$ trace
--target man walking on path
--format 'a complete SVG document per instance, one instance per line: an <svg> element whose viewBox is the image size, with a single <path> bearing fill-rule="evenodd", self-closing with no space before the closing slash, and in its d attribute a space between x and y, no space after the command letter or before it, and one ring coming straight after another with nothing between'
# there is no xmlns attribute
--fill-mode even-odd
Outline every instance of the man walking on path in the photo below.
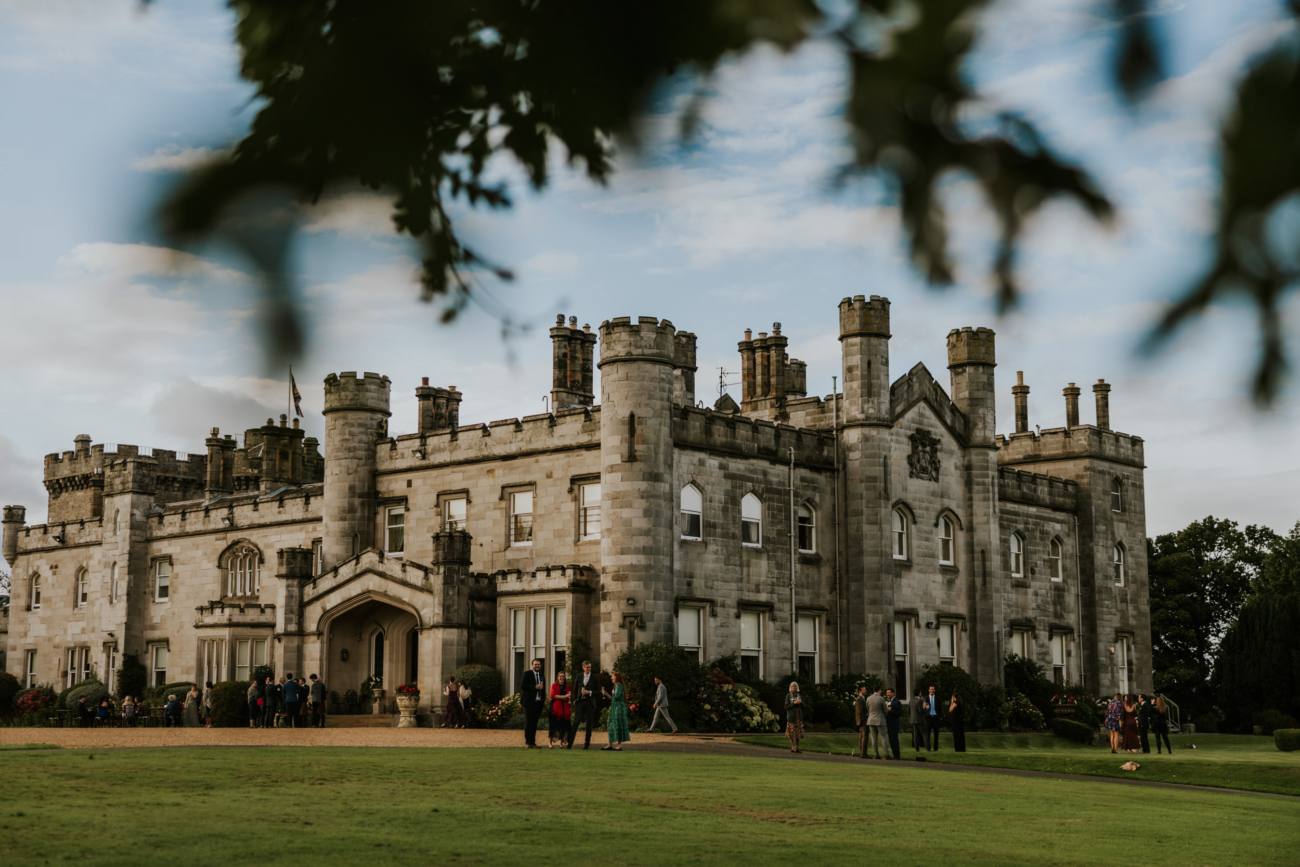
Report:
<svg viewBox="0 0 1300 867"><path fill-rule="evenodd" d="M645 731L653 732L661 715L669 726L672 734L677 734L677 727L668 712L668 695L666 687L662 680L657 675L654 679L656 684L656 691L653 705L655 710L651 724Z"/></svg>
<svg viewBox="0 0 1300 867"><path fill-rule="evenodd" d="M926 717L929 738L927 742L927 751L939 751L939 738L942 716L939 697L934 686L930 686L928 696L929 708Z"/></svg>
<svg viewBox="0 0 1300 867"><path fill-rule="evenodd" d="M889 752L892 753L892 759L901 760L899 737L902 713L902 704L896 696L893 689L887 689L886 694L886 720L889 742ZM888 754L886 758L891 758Z"/></svg>
<svg viewBox="0 0 1300 867"><path fill-rule="evenodd" d="M534 659L531 669L524 672L520 688L520 698L525 717L525 739L527 748L537 748L535 741L538 721L547 697L545 679L542 674L542 659Z"/></svg>
<svg viewBox="0 0 1300 867"><path fill-rule="evenodd" d="M868 715L867 722L872 746L874 750L876 759L882 759L881 752L881 745L885 738L886 720L885 716L886 708L886 701L881 695L881 689L878 685L866 700Z"/></svg>
<svg viewBox="0 0 1300 867"><path fill-rule="evenodd" d="M867 759L868 731L867 724L869 714L866 701L866 685L858 686L857 694L854 701L855 711L855 725L858 729L859 735L859 745L858 752L860 758Z"/></svg>
<svg viewBox="0 0 1300 867"><path fill-rule="evenodd" d="M567 748L571 749L575 740L579 726L585 718L586 724L585 740L583 749L589 749L593 726L599 717L597 710L597 697L600 689L598 676L592 671L592 664L585 660L582 664L583 673L576 678L573 687L572 719Z"/></svg>

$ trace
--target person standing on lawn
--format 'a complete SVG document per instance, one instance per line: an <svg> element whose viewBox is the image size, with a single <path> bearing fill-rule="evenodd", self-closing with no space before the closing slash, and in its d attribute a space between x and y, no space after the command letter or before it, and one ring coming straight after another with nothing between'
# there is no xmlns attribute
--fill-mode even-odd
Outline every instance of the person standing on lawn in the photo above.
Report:
<svg viewBox="0 0 1300 867"><path fill-rule="evenodd" d="M670 727L670 734L676 734L678 730L668 711L668 691L661 678L656 676L654 680L656 685L654 704L655 711L650 726L645 730L650 733L654 730L661 715Z"/></svg>
<svg viewBox="0 0 1300 867"><path fill-rule="evenodd" d="M896 695L894 689L887 689L886 694L886 723L889 741L890 752L893 760L901 760L901 752L899 738L902 715L902 704Z"/></svg>
<svg viewBox="0 0 1300 867"><path fill-rule="evenodd" d="M960 695L954 691L951 697L951 701L948 714L949 725L953 735L955 752L966 752L964 729L964 704Z"/></svg>
<svg viewBox="0 0 1300 867"><path fill-rule="evenodd" d="M1116 693L1107 706L1104 724L1109 733L1112 754L1117 753L1119 748L1120 739L1122 704L1120 698L1120 694Z"/></svg>
<svg viewBox="0 0 1300 867"><path fill-rule="evenodd" d="M250 728L257 728L261 727L262 716L261 709L261 693L257 681L252 681L246 694Z"/></svg>
<svg viewBox="0 0 1300 867"><path fill-rule="evenodd" d="M885 713L887 708L885 700L881 694L881 687L876 686L871 694L866 700L868 715L867 722L871 745L877 760L882 759L881 750L882 743L885 739L886 722Z"/></svg>
<svg viewBox="0 0 1300 867"><path fill-rule="evenodd" d="M274 675L266 677L265 687L263 691L263 728L275 728L277 716L281 692L281 687L275 682Z"/></svg>
<svg viewBox="0 0 1300 867"><path fill-rule="evenodd" d="M936 692L936 687L930 686L927 698L928 706L926 717L928 739L927 740L927 751L938 751L940 732L942 721L942 714L940 706L941 698Z"/></svg>
<svg viewBox="0 0 1300 867"><path fill-rule="evenodd" d="M613 693L606 693L611 700L608 719L608 734L610 743L601 750L621 751L621 742L630 742L630 735L628 721L624 682L621 673L614 671L613 676Z"/></svg>
<svg viewBox="0 0 1300 867"><path fill-rule="evenodd" d="M855 724L859 733L859 741L858 752L861 759L868 759L868 723L869 713L866 695L867 688L865 684L859 686L854 701Z"/></svg>
<svg viewBox="0 0 1300 867"><path fill-rule="evenodd" d="M202 694L202 708L204 724L205 729L212 727L213 685L212 681L206 681Z"/></svg>
<svg viewBox="0 0 1300 867"><path fill-rule="evenodd" d="M597 700L599 685L598 676L592 670L592 664L585 660L582 664L582 674L578 676L573 685L572 717L567 748L572 748L580 724L585 720L586 729L583 749L589 749L593 726L598 720Z"/></svg>
<svg viewBox="0 0 1300 867"><path fill-rule="evenodd" d="M928 711L928 703L919 688L915 691L909 707L910 723L912 727L912 740L914 751L918 752L926 746L926 715Z"/></svg>
<svg viewBox="0 0 1300 867"><path fill-rule="evenodd" d="M568 737L571 721L571 710L570 703L572 696L571 691L566 681L566 674L562 671L557 673L557 681L551 686L548 737L548 748L554 748L557 738L561 747L565 747Z"/></svg>
<svg viewBox="0 0 1300 867"><path fill-rule="evenodd" d="M325 705L327 693L326 687L316 674L310 675L309 702L313 711L312 727L325 728L326 709Z"/></svg>
<svg viewBox="0 0 1300 867"><path fill-rule="evenodd" d="M184 725L188 728L197 728L202 726L201 709L202 698L196 684L191 684L184 701Z"/></svg>
<svg viewBox="0 0 1300 867"><path fill-rule="evenodd" d="M286 727L299 727L298 714L300 699L300 689L298 684L291 673L286 676L285 681L281 688L283 701L285 707Z"/></svg>
<svg viewBox="0 0 1300 867"><path fill-rule="evenodd" d="M785 699L785 707L787 718L786 735L791 745L791 752L800 753L798 746L800 741L804 736L804 730L802 718L802 700L798 682L791 682L788 693Z"/></svg>
<svg viewBox="0 0 1300 867"><path fill-rule="evenodd" d="M1169 741L1168 733L1169 729L1168 708L1162 696L1158 694L1155 701L1155 705L1152 715L1153 726L1158 754L1160 754L1162 738L1167 751L1172 755L1172 747Z"/></svg>
<svg viewBox="0 0 1300 867"><path fill-rule="evenodd" d="M1123 748L1127 753L1135 753L1141 747L1137 731L1137 705L1135 696L1129 694L1124 696L1122 708Z"/></svg>
<svg viewBox="0 0 1300 867"><path fill-rule="evenodd" d="M1141 752L1145 754L1150 752L1149 733L1152 706L1145 694L1139 694L1138 717L1138 730L1141 747Z"/></svg>
<svg viewBox="0 0 1300 867"><path fill-rule="evenodd" d="M532 662L532 667L523 674L520 686L520 698L525 717L525 747L531 749L537 748L535 741L539 719L547 699L545 678L542 674L542 660L538 658Z"/></svg>

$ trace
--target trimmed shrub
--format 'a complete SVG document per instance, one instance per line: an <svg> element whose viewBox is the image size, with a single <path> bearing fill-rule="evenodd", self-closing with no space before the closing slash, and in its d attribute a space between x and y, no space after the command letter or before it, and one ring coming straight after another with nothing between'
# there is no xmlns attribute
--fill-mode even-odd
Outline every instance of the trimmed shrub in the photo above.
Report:
<svg viewBox="0 0 1300 867"><path fill-rule="evenodd" d="M1255 715L1253 719L1253 726L1260 726L1264 735L1274 735L1278 729L1297 729L1298 724L1295 718L1276 709L1267 709Z"/></svg>
<svg viewBox="0 0 1300 867"><path fill-rule="evenodd" d="M517 727L512 724L517 716L519 723L518 728L523 728L523 715L519 697L517 693L507 696L494 705L484 705L484 709L480 712L479 717L485 727L496 729Z"/></svg>
<svg viewBox="0 0 1300 867"><path fill-rule="evenodd" d="M1046 722L1041 712L1025 695L1013 694L1010 699L1009 728L1014 731L1040 731L1046 728Z"/></svg>
<svg viewBox="0 0 1300 867"><path fill-rule="evenodd" d="M1278 729L1274 731L1275 744L1279 750L1290 752L1300 750L1300 729L1296 728Z"/></svg>
<svg viewBox="0 0 1300 867"><path fill-rule="evenodd" d="M111 697L108 688L98 681L86 680L73 688L66 694L66 709L75 710L78 700L84 696L86 700L86 705L92 712L102 699Z"/></svg>
<svg viewBox="0 0 1300 867"><path fill-rule="evenodd" d="M1097 730L1077 721L1063 718L1056 718L1051 721L1051 729L1056 736L1075 741L1085 745L1094 745L1098 735Z"/></svg>
<svg viewBox="0 0 1300 867"><path fill-rule="evenodd" d="M0 671L0 714L7 712L13 705L13 700L21 690L21 684L15 676L7 672Z"/></svg>
<svg viewBox="0 0 1300 867"><path fill-rule="evenodd" d="M45 685L40 685L19 693L13 700L13 707L21 715L25 716L48 711L52 712L56 705L57 697L52 687Z"/></svg>
<svg viewBox="0 0 1300 867"><path fill-rule="evenodd" d="M469 686L475 699L480 707L489 707L501 701L503 690L503 677L500 671L489 666L478 664L470 664L461 667L454 672L454 677Z"/></svg>
<svg viewBox="0 0 1300 867"><path fill-rule="evenodd" d="M116 698L121 699L129 695L135 698L141 698L145 692L148 680L146 669L135 653L123 655L121 668L116 676L117 686Z"/></svg>
<svg viewBox="0 0 1300 867"><path fill-rule="evenodd" d="M1008 693L1018 693L1028 699L1039 712L1041 717L1048 718L1052 716L1051 704L1059 688L1047 677L1044 667L1035 661L1010 653L1004 661L1004 682Z"/></svg>
<svg viewBox="0 0 1300 867"><path fill-rule="evenodd" d="M665 642L646 642L621 652L614 663L614 670L623 674L631 723L633 718L642 723L649 723L656 687L653 679L658 676L665 684L669 692L670 710L675 704L690 705L704 683L707 672L701 664L676 645ZM637 711L630 710L635 704Z"/></svg>
<svg viewBox="0 0 1300 867"><path fill-rule="evenodd" d="M243 727L248 725L248 708L247 691L253 681L227 681L215 684L213 688L212 723L214 727Z"/></svg>
<svg viewBox="0 0 1300 867"><path fill-rule="evenodd" d="M170 694L175 694L178 700L183 702L185 695L189 690L194 681L184 681L165 684L161 686L152 688L148 692L149 697L165 702Z"/></svg>

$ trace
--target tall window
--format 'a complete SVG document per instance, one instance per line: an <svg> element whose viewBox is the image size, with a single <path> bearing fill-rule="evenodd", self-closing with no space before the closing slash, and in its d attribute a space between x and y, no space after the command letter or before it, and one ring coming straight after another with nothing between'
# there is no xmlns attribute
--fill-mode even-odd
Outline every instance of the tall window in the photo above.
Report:
<svg viewBox="0 0 1300 867"><path fill-rule="evenodd" d="M567 607L556 607L551 609L552 628L551 637L553 672L557 673L566 670L568 636Z"/></svg>
<svg viewBox="0 0 1300 867"><path fill-rule="evenodd" d="M694 485L688 485L681 490L681 538L689 540L700 540L702 536L702 494Z"/></svg>
<svg viewBox="0 0 1300 867"><path fill-rule="evenodd" d="M111 694L115 689L115 680L117 665L117 645L109 645L106 651L106 664L107 672L105 682L106 687Z"/></svg>
<svg viewBox="0 0 1300 867"><path fill-rule="evenodd" d="M160 560L155 562L155 601L162 602L168 600L170 595L170 584L171 564L169 560Z"/></svg>
<svg viewBox="0 0 1300 867"><path fill-rule="evenodd" d="M1122 492L1122 484L1119 478L1117 477L1112 480L1111 491L1111 507L1113 512L1122 512L1123 501Z"/></svg>
<svg viewBox="0 0 1300 867"><path fill-rule="evenodd" d="M267 641L263 639L243 639L235 641L235 680L248 680L251 675L251 670L266 663L266 651Z"/></svg>
<svg viewBox="0 0 1300 867"><path fill-rule="evenodd" d="M24 683L25 687L30 688L37 685L36 676L37 650L28 650L25 655L24 676Z"/></svg>
<svg viewBox="0 0 1300 867"><path fill-rule="evenodd" d="M258 551L249 545L242 545L228 555L227 566L228 575L227 596L245 596L256 595L260 590L260 556Z"/></svg>
<svg viewBox="0 0 1300 867"><path fill-rule="evenodd" d="M531 546L533 542L533 491L523 491L510 494L510 546Z"/></svg>
<svg viewBox="0 0 1300 867"><path fill-rule="evenodd" d="M546 629L547 621L547 611L545 607L538 607L530 609L531 620L530 637L531 654L529 660L541 658L544 662L543 669L545 671L547 657L546 646L547 633Z"/></svg>
<svg viewBox="0 0 1300 867"><path fill-rule="evenodd" d="M160 686L167 683L168 647L159 645L152 648L151 658L152 666L152 686Z"/></svg>
<svg viewBox="0 0 1300 867"><path fill-rule="evenodd" d="M1116 586L1125 586L1125 551L1122 544L1116 544L1113 549L1113 563L1114 577Z"/></svg>
<svg viewBox="0 0 1300 867"><path fill-rule="evenodd" d="M939 623L939 655L941 664L956 665L956 656L957 624L951 623Z"/></svg>
<svg viewBox="0 0 1300 867"><path fill-rule="evenodd" d="M897 694L902 697L910 696L909 688L910 682L909 662L910 658L909 624L908 620L895 620L893 625L894 635L894 685Z"/></svg>
<svg viewBox="0 0 1300 867"><path fill-rule="evenodd" d="M1132 648L1132 639L1128 637L1120 637L1117 642L1116 649L1117 656L1116 660L1121 693L1127 694L1134 691L1134 662Z"/></svg>
<svg viewBox="0 0 1300 867"><path fill-rule="evenodd" d="M1023 552L1024 542L1019 534L1013 533L1010 537L1009 542L1009 546L1011 562L1011 575L1014 577L1021 577L1024 571Z"/></svg>
<svg viewBox="0 0 1300 867"><path fill-rule="evenodd" d="M1014 630L1011 636L1011 653L1023 658L1028 659L1032 658L1031 643L1030 633L1023 630Z"/></svg>
<svg viewBox="0 0 1300 867"><path fill-rule="evenodd" d="M892 514L893 559L904 560L908 558L909 546L909 518L901 509L895 509Z"/></svg>
<svg viewBox="0 0 1300 867"><path fill-rule="evenodd" d="M119 584L117 562L110 562L109 572L110 603L116 603L120 595L120 588Z"/></svg>
<svg viewBox="0 0 1300 867"><path fill-rule="evenodd" d="M797 620L797 639L798 675L802 681L813 683L818 682L819 619L813 614L799 614Z"/></svg>
<svg viewBox="0 0 1300 867"><path fill-rule="evenodd" d="M816 549L815 534L815 513L812 508L804 504L798 506L797 515L798 549L801 553L815 553Z"/></svg>
<svg viewBox="0 0 1300 867"><path fill-rule="evenodd" d="M943 515L939 520L940 565L954 565L954 532L952 520Z"/></svg>
<svg viewBox="0 0 1300 867"><path fill-rule="evenodd" d="M121 510L115 510L113 520L113 534L118 535L121 530Z"/></svg>
<svg viewBox="0 0 1300 867"><path fill-rule="evenodd" d="M386 509L385 533L386 543L386 554L401 554L404 550L405 511L402 506Z"/></svg>
<svg viewBox="0 0 1300 867"><path fill-rule="evenodd" d="M677 640L680 647L698 661L703 661L703 650L702 646L703 632L703 608L680 606L677 616Z"/></svg>
<svg viewBox="0 0 1300 867"><path fill-rule="evenodd" d="M30 601L30 606L32 610L38 610L41 606L41 577L38 573L34 573L29 579L30 591L29 595Z"/></svg>
<svg viewBox="0 0 1300 867"><path fill-rule="evenodd" d="M1053 671L1053 679L1056 684L1063 685L1066 681L1066 635L1058 632L1051 637L1051 651Z"/></svg>
<svg viewBox="0 0 1300 867"><path fill-rule="evenodd" d="M323 540L314 540L311 545L313 568L313 575L318 576L322 574L323 570Z"/></svg>
<svg viewBox="0 0 1300 867"><path fill-rule="evenodd" d="M752 679L759 679L762 674L762 662L761 658L763 645L762 626L762 613L757 611L741 611L741 631L740 652L741 670Z"/></svg>
<svg viewBox="0 0 1300 867"><path fill-rule="evenodd" d="M556 672L563 671L567 663L568 629L567 606L541 603L533 606L509 609L511 653L510 692L517 691L524 672L531 667L533 659L541 659L543 663L543 675L553 681Z"/></svg>
<svg viewBox="0 0 1300 867"><path fill-rule="evenodd" d="M65 677L65 688L69 688L89 678L91 673L90 647L74 647L67 650Z"/></svg>
<svg viewBox="0 0 1300 867"><path fill-rule="evenodd" d="M526 659L526 653L527 609L520 608L511 611L511 655L512 665L510 677L511 689L516 689L522 677L524 671L528 666Z"/></svg>
<svg viewBox="0 0 1300 867"><path fill-rule="evenodd" d="M377 630L372 637L371 648L370 675L380 678L382 684L385 671L385 633L381 630Z"/></svg>
<svg viewBox="0 0 1300 867"><path fill-rule="evenodd" d="M466 530L467 510L467 498L460 497L453 499L444 500L444 528L446 532Z"/></svg>
<svg viewBox="0 0 1300 867"><path fill-rule="evenodd" d="M88 603L89 587L88 570L84 568L77 571L75 582L75 598L74 603L77 608L85 607Z"/></svg>
<svg viewBox="0 0 1300 867"><path fill-rule="evenodd" d="M751 493L744 496L741 503L742 531L742 545L752 547L761 547L762 535L762 503L757 496Z"/></svg>
<svg viewBox="0 0 1300 867"><path fill-rule="evenodd" d="M1062 546L1059 540L1052 539L1049 546L1049 573L1051 581L1063 581L1062 558Z"/></svg>
<svg viewBox="0 0 1300 867"><path fill-rule="evenodd" d="M601 534L601 483L582 484L579 489L579 537L581 541L585 541L599 539Z"/></svg>

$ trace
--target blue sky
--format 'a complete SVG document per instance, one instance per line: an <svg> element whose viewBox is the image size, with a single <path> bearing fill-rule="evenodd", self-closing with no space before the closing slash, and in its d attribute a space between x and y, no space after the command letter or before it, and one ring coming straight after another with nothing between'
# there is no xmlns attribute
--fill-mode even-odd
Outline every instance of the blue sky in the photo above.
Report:
<svg viewBox="0 0 1300 867"><path fill-rule="evenodd" d="M320 380L334 370L376 370L394 379L394 432L415 428L413 389L422 375L465 391L462 421L484 421L540 412L550 385L547 328L559 311L593 324L620 315L657 315L699 335L698 395L712 402L719 365L734 371L741 332L782 322L794 356L808 361L809 390L826 395L839 368L835 304L846 294L887 294L893 301L892 373L900 376L919 360L945 383L945 336L950 328L986 324L998 332L999 429L1012 430L1010 387L1020 369L1031 388L1031 423L1053 428L1064 422L1062 387L1074 381L1084 388L1084 422L1093 420L1087 385L1101 377L1112 383L1112 426L1147 440L1148 531L1164 533L1208 514L1285 529L1297 521L1296 388L1290 385L1275 411L1261 415L1245 397L1255 351L1250 310L1217 308L1157 359L1140 358L1134 348L1161 307L1196 275L1208 257L1217 123L1244 65L1280 32L1276 0L1159 2L1174 74L1137 114L1117 104L1105 75L1111 35L1093 0L1003 0L993 3L971 71L991 109L1022 109L1060 150L1090 165L1121 209L1115 228L1099 228L1068 203L1050 205L1026 234L1020 266L1026 297L1014 314L995 316L986 274L994 228L971 185L956 177L947 188L960 281L946 292L929 289L907 265L883 188L869 179L835 191L828 178L847 155L840 118L844 74L834 49L815 43L786 58L764 50L725 66L716 77L698 140L684 147L674 135L683 89L667 86L608 188L598 188L557 163L553 184L539 196L516 184L516 209L504 214L462 214L466 236L519 274L515 284L488 288L525 329L503 340L498 319L472 306L450 328L437 324L439 308L418 302L411 249L392 233L382 198L341 189L304 217L293 261L316 339L296 370L311 433L320 435ZM136 0L0 1L0 365L0 502L26 504L33 523L44 519L41 456L71 448L73 436L198 452L209 426L235 432L284 411L284 377L265 370L251 277L219 248L170 255L150 226L151 207L187 165L238 138L252 116L249 87L238 78L231 15L220 2L159 1L143 12Z"/></svg>

